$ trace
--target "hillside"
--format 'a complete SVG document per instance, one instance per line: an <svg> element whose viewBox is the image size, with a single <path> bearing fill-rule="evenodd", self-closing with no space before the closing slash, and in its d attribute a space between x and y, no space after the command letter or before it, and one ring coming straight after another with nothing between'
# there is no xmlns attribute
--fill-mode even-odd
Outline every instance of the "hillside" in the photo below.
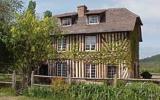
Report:
<svg viewBox="0 0 160 100"><path fill-rule="evenodd" d="M140 60L140 70L141 72L146 70L153 73L160 73L160 54L156 55L153 55L155 56L145 58Z"/></svg>

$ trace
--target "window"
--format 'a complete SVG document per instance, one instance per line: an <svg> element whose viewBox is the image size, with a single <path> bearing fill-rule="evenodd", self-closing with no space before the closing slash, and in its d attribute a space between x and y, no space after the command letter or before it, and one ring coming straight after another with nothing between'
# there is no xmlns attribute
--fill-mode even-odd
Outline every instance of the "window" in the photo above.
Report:
<svg viewBox="0 0 160 100"><path fill-rule="evenodd" d="M58 76L62 76L66 77L67 75L67 63L65 62L57 62L56 67L57 70L56 73L57 71L56 75Z"/></svg>
<svg viewBox="0 0 160 100"><path fill-rule="evenodd" d="M116 70L116 66L110 65L108 67L108 78L113 78L117 71Z"/></svg>
<svg viewBox="0 0 160 100"><path fill-rule="evenodd" d="M94 51L96 48L96 36L85 36L85 51Z"/></svg>
<svg viewBox="0 0 160 100"><path fill-rule="evenodd" d="M91 15L93 16L89 16L88 19L88 24L99 24L99 16L97 15Z"/></svg>
<svg viewBox="0 0 160 100"><path fill-rule="evenodd" d="M71 18L64 18L61 20L62 26L71 26L72 22Z"/></svg>
<svg viewBox="0 0 160 100"><path fill-rule="evenodd" d="M66 38L61 38L63 39L59 39L58 42L58 51L65 51L66 49Z"/></svg>
<svg viewBox="0 0 160 100"><path fill-rule="evenodd" d="M96 77L96 73L95 64L85 64L85 77L91 78L95 78Z"/></svg>

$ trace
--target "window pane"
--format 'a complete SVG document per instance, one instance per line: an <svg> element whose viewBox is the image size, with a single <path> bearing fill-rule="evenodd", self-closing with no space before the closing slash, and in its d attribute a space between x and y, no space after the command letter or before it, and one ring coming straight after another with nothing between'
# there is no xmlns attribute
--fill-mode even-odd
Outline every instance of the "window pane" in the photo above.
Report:
<svg viewBox="0 0 160 100"><path fill-rule="evenodd" d="M85 69L85 75L86 77L90 77L90 66L91 65L87 64L85 66L86 71Z"/></svg>
<svg viewBox="0 0 160 100"><path fill-rule="evenodd" d="M58 40L58 51L65 51L66 49L66 38L61 38L63 39Z"/></svg>
<svg viewBox="0 0 160 100"><path fill-rule="evenodd" d="M85 50L90 50L90 45L86 45Z"/></svg>
<svg viewBox="0 0 160 100"><path fill-rule="evenodd" d="M89 24L99 23L99 17L97 16L89 16Z"/></svg>
<svg viewBox="0 0 160 100"><path fill-rule="evenodd" d="M96 76L96 74L95 71L96 73L95 64L85 64L85 76L89 78L95 78Z"/></svg>
<svg viewBox="0 0 160 100"><path fill-rule="evenodd" d="M85 36L85 50L95 50L95 49L96 45L95 47L96 43L96 36Z"/></svg>
<svg viewBox="0 0 160 100"><path fill-rule="evenodd" d="M94 78L96 77L95 70L95 65L93 63L91 66L91 77Z"/></svg>
<svg viewBox="0 0 160 100"><path fill-rule="evenodd" d="M66 78L67 74L67 63L62 63L62 76L65 76Z"/></svg>
<svg viewBox="0 0 160 100"><path fill-rule="evenodd" d="M57 62L56 66L57 68L57 76L65 76L66 78L67 74L67 63L65 62Z"/></svg>
<svg viewBox="0 0 160 100"><path fill-rule="evenodd" d="M116 66L108 66L108 76L109 78L113 78L116 73Z"/></svg>
<svg viewBox="0 0 160 100"><path fill-rule="evenodd" d="M61 76L61 64L59 63L57 63L57 76Z"/></svg>
<svg viewBox="0 0 160 100"><path fill-rule="evenodd" d="M91 50L95 50L95 45L91 45Z"/></svg>
<svg viewBox="0 0 160 100"><path fill-rule="evenodd" d="M66 47L66 38L64 38L62 42L62 51L65 51Z"/></svg>
<svg viewBox="0 0 160 100"><path fill-rule="evenodd" d="M62 50L61 49L61 40L58 40L58 51Z"/></svg>
<svg viewBox="0 0 160 100"><path fill-rule="evenodd" d="M62 25L65 26L71 25L71 18L63 18L62 21Z"/></svg>

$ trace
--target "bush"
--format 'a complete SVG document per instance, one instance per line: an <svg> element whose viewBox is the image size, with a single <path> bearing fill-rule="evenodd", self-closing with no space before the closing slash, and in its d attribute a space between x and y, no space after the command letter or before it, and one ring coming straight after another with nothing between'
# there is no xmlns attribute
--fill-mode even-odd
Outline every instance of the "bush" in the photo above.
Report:
<svg viewBox="0 0 160 100"><path fill-rule="evenodd" d="M62 78L58 77L57 78L53 78L52 81L51 87L54 93L58 94L63 93L67 93L68 90L70 86L71 85L67 84L67 82L64 82L66 81Z"/></svg>
<svg viewBox="0 0 160 100"><path fill-rule="evenodd" d="M152 75L147 71L145 71L141 73L141 76L145 79L151 79Z"/></svg>

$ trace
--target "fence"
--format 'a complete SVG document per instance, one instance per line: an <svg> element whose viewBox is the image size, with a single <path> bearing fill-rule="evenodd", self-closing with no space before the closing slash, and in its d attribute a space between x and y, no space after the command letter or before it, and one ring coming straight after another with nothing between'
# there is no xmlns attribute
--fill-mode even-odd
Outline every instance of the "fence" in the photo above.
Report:
<svg viewBox="0 0 160 100"><path fill-rule="evenodd" d="M160 79L160 73L150 73L152 74L152 78L155 79Z"/></svg>
<svg viewBox="0 0 160 100"><path fill-rule="evenodd" d="M9 80L0 80L0 84L10 84L12 88L15 88L16 86L16 74L14 70L12 74L2 74L1 72L0 76L2 77L7 76L12 78Z"/></svg>
<svg viewBox="0 0 160 100"><path fill-rule="evenodd" d="M82 78L72 77L68 76L70 77L60 77L64 79L70 84L71 82L77 80L75 81L84 82L82 81L89 82L90 81L92 83L101 83L107 81L112 81L115 85L117 82L117 80L121 80L127 82L125 83L136 82L153 82L159 84L160 84L160 79L134 79L136 78L121 79L116 77L112 78ZM43 86L51 86L47 84L48 85L44 84L39 84L34 82L35 80L35 78L44 78L48 79L46 78L50 79L57 78L57 76L53 76L39 75L34 75L34 73L32 70L31 79L31 87L32 85ZM117 76L116 74L115 76Z"/></svg>

